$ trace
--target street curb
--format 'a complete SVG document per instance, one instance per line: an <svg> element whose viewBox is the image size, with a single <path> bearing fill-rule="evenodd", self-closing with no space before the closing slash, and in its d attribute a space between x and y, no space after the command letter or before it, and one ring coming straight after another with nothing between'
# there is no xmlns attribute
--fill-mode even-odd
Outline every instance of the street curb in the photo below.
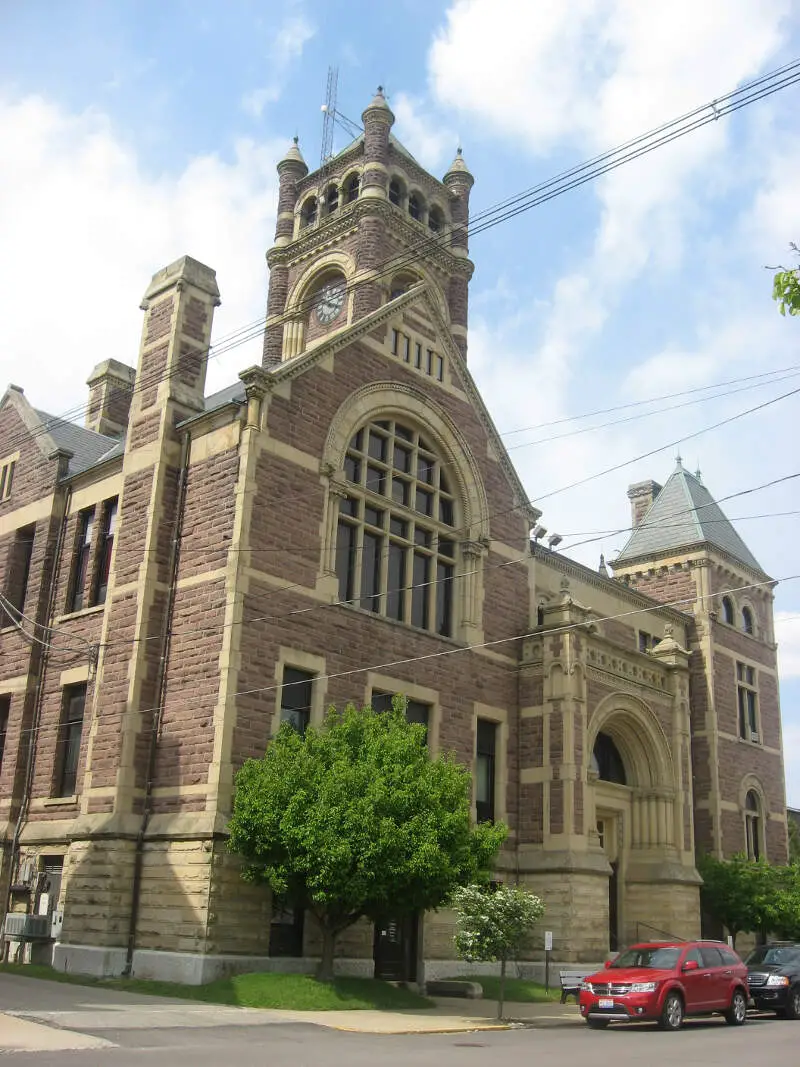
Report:
<svg viewBox="0 0 800 1067"><path fill-rule="evenodd" d="M371 1036L426 1035L434 1035L500 1031L525 1028L525 1024L520 1022L512 1022L507 1024L484 1025L486 1026L476 1025L465 1027L447 1027L428 1029L368 1030L356 1027L330 1025L326 1023L318 1024L342 1032L371 1034Z"/></svg>

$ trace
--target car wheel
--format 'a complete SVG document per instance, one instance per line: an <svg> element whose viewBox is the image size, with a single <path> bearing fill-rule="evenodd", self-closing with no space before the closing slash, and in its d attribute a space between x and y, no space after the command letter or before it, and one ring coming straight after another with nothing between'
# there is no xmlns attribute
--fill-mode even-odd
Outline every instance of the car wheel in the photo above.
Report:
<svg viewBox="0 0 800 1067"><path fill-rule="evenodd" d="M724 1014L724 1018L729 1025L740 1026L746 1022L747 1016L747 999L742 989L738 987L733 993L729 1009Z"/></svg>
<svg viewBox="0 0 800 1067"><path fill-rule="evenodd" d="M590 1028L597 1030L602 1030L607 1028L609 1024L609 1020L589 1018L586 1021Z"/></svg>
<svg viewBox="0 0 800 1067"><path fill-rule="evenodd" d="M672 992L667 995L664 1002L659 1020L659 1027L664 1030L673 1031L680 1030L683 1024L684 1010L683 1002L679 994Z"/></svg>
<svg viewBox="0 0 800 1067"><path fill-rule="evenodd" d="M786 1011L786 1017L793 1020L800 1020L800 985L795 985L789 992Z"/></svg>

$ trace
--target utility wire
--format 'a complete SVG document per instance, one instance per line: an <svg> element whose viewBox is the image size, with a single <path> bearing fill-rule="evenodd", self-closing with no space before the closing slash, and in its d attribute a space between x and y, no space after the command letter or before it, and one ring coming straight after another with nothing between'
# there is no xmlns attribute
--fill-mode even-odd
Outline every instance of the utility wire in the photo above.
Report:
<svg viewBox="0 0 800 1067"><path fill-rule="evenodd" d="M588 625L605 623L666 610L683 611L681 605L710 601L727 595L750 591L777 583L786 583L800 579L800 574L793 574L775 579L745 584L705 595L699 594L662 603L658 603L606 616L595 616L588 620L557 627L537 628L529 632L471 644L352 669L314 676L316 681L331 680L423 662L525 640L533 637L558 635L578 631L585 631ZM103 724L134 716L154 715L165 710L163 704L114 716L102 715ZM284 683L283 686L271 685L242 690L229 694L229 699L269 692L303 683ZM40 732L44 728L40 725L21 730L20 734ZM632 592L625 587L621 587L621 593Z"/></svg>
<svg viewBox="0 0 800 1067"><path fill-rule="evenodd" d="M348 282L347 293L353 292L365 284L371 284L417 262L426 251L449 243L453 234L462 232L473 236L569 191L659 147L800 81L800 59L793 61L677 118L564 172L549 180L475 215L465 227L427 237L413 246L408 252L388 261L375 277ZM312 294L290 311L272 318L264 317L245 327L241 327L204 351L208 358L214 358L256 338L267 323L274 328L303 314L313 306L316 296ZM179 358L175 368L165 374L159 372L133 384L132 391L146 389L180 371L182 362ZM69 421L69 416L87 410L84 404L53 420Z"/></svg>
<svg viewBox="0 0 800 1067"><path fill-rule="evenodd" d="M322 602L288 612L244 618L217 626L200 628L193 627L191 631L192 637L202 633L215 634L220 633L229 628L261 622L281 621L299 614L306 614L312 611L324 611L335 607L357 605L361 597ZM722 499L731 499L737 496L747 495L757 491L800 476L799 472L780 479L773 480L763 486L753 487L732 494ZM527 550L522 556L496 564L485 564L484 570L493 570L527 562L530 558L530 554ZM295 583L282 587L267 591L261 597L265 598L296 590L306 591L308 587L302 583ZM407 591L427 587L435 583L435 578L425 582L408 584L394 589L387 590L386 595L403 593ZM450 580L454 583L458 580L478 573L479 567L474 569L454 574ZM132 644L129 640L118 642L106 642L103 647L117 647ZM158 634L151 637L135 639L138 643L161 639L162 635ZM690 508L685 509L685 514L689 515L709 505L700 505L698 509ZM221 600L214 606L221 611L224 607L225 601ZM172 631L172 636L179 636Z"/></svg>

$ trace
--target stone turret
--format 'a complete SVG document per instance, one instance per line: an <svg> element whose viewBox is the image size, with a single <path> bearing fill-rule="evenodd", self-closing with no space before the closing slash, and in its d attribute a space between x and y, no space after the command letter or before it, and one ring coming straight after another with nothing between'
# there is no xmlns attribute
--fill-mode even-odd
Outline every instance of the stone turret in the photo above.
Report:
<svg viewBox="0 0 800 1067"><path fill-rule="evenodd" d="M364 129L364 161L361 188L362 199L368 202L372 199L381 205L388 197L389 165L390 155L389 136L395 117L385 99L382 87L378 87L375 97L362 114ZM384 299L379 275L388 258L385 217L377 210L361 216L358 231L357 263L361 282L354 297L354 318L359 318L377 309Z"/></svg>
<svg viewBox="0 0 800 1067"><path fill-rule="evenodd" d="M455 158L442 181L451 193L451 215L452 221L451 248L454 255L464 258L468 257L469 198L474 179L463 158L461 146ZM448 299L453 337L465 360L467 355L468 301L468 278L461 274L455 274L450 281L448 292Z"/></svg>
<svg viewBox="0 0 800 1067"><path fill-rule="evenodd" d="M308 175L308 169L299 147L298 138L295 137L291 146L277 166L279 181L279 198L274 247L278 248L290 244L294 236L295 212L298 196L298 184ZM267 325L265 330L262 361L265 367L278 365L281 361L283 341L283 322L279 320L285 311L289 282L289 271L285 263L275 262L270 265L270 270L267 309ZM279 319L274 325L270 325L270 319Z"/></svg>

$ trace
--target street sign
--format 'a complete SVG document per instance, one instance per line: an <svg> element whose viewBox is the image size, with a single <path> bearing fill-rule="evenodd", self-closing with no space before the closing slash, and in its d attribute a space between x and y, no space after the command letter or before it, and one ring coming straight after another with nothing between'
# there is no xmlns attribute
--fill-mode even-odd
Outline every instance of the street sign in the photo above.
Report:
<svg viewBox="0 0 800 1067"><path fill-rule="evenodd" d="M544 943L545 951L548 952L552 951L553 947L553 931L546 931L544 936L545 940Z"/></svg>

